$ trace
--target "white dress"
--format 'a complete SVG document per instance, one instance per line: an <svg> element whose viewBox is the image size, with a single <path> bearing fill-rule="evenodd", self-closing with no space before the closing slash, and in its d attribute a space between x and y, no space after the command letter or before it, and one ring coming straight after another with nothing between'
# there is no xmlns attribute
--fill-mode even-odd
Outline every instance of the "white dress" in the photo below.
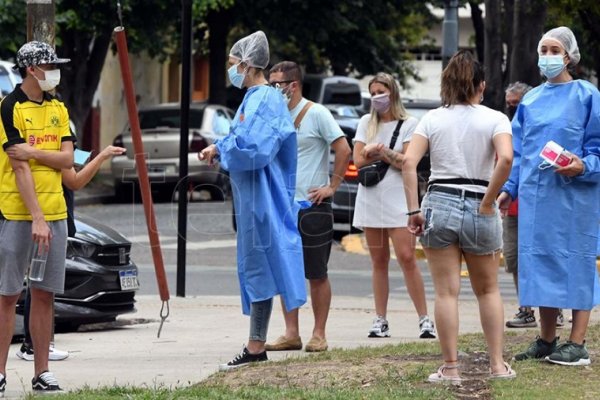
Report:
<svg viewBox="0 0 600 400"><path fill-rule="evenodd" d="M401 170L390 166L383 179L376 186L366 187L359 184L354 213L353 226L359 229L370 228L387 228L406 227L408 218L405 213L408 213ZM409 142L418 122L413 116L403 122L394 149L396 151L401 151L404 143ZM378 131L372 143L383 143L387 148L390 144L393 133L398 121L379 123ZM367 114L361 118L356 133L354 141L367 144L366 131L371 114Z"/></svg>

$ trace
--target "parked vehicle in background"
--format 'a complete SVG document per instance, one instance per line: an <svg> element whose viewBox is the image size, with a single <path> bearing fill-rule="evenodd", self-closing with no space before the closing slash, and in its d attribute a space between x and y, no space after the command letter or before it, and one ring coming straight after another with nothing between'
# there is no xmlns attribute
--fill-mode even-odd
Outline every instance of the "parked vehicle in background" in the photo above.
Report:
<svg viewBox="0 0 600 400"><path fill-rule="evenodd" d="M12 69L15 63L4 61L0 61L0 98L2 98L8 94L11 93L15 86L22 81L20 74Z"/></svg>
<svg viewBox="0 0 600 400"><path fill-rule="evenodd" d="M329 110L334 117L358 118L360 118L362 114L358 110L356 107L350 105L338 104L325 104L324 106Z"/></svg>
<svg viewBox="0 0 600 400"><path fill-rule="evenodd" d="M330 76L307 74L303 80L303 93L304 97L312 101L325 105L331 104L342 105L347 105L360 108L362 104L360 84L357 79L343 76Z"/></svg>
<svg viewBox="0 0 600 400"><path fill-rule="evenodd" d="M179 180L180 107L179 103L167 103L140 109L138 114L142 133L142 139L147 157L148 172L152 190L164 199L170 200ZM218 139L228 134L234 113L227 107L200 102L191 104L190 109L188 169L190 184L197 188L204 187L210 191L212 199L222 200L229 195L229 180L227 174L197 158L197 153ZM130 201L133 197L133 190L137 187L138 179L135 167L134 150L129 125L115 138L113 144L128 149L125 155L112 157L111 168L116 195L122 199Z"/></svg>
<svg viewBox="0 0 600 400"><path fill-rule="evenodd" d="M358 188L358 171L351 158L346 171L343 182L335 193L332 201L332 205L334 216L334 222L340 224L349 224L348 231L350 231L353 218L355 201ZM432 100L414 100L408 99L403 103L408 113L415 118L419 119L430 110L440 107L440 102ZM420 198L425 194L430 173L430 166L428 154L426 155L419 164L417 170L419 181ZM336 117L336 120L346 135L351 147L353 147L353 140L355 135L359 120L358 118ZM333 158L330 156L330 171L333 171Z"/></svg>
<svg viewBox="0 0 600 400"><path fill-rule="evenodd" d="M75 330L83 324L114 321L117 316L135 312L135 292L139 289L138 268L130 257L131 243L119 233L95 220L78 214L75 221L77 232L75 237L68 237L66 261L65 292L55 296L55 321L57 331ZM15 336L23 336L24 290L17 305L17 319L15 329Z"/></svg>

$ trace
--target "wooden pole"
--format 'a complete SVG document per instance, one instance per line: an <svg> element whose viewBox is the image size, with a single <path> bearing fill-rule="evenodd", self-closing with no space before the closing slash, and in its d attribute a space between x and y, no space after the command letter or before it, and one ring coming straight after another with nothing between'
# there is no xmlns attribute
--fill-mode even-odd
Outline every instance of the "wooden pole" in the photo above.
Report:
<svg viewBox="0 0 600 400"><path fill-rule="evenodd" d="M27 40L30 41L34 40L47 43L54 47L55 41L55 8L53 0L26 0L27 10Z"/></svg>

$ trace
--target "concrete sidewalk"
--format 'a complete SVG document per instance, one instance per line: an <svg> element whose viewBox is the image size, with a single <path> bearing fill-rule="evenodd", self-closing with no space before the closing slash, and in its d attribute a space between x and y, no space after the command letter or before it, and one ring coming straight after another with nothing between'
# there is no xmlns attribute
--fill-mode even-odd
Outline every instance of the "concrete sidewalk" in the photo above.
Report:
<svg viewBox="0 0 600 400"><path fill-rule="evenodd" d="M56 335L56 347L70 352L69 359L49 364L62 386L69 391L87 387L94 388L113 385L158 388L164 387L171 388L185 386L196 383L217 371L219 363L226 362L242 349L248 334L249 319L241 314L238 296L182 298L173 298L170 302L170 315L164 326L160 339L156 338L161 303L158 296L138 296L138 313L122 316L108 329ZM418 341L417 316L409 300L390 299L388 316L392 337L384 339L371 339L366 337L373 315L371 298L334 297L328 325L328 339L330 348L350 348ZM6 398L22 398L31 388L30 382L33 375L33 363L18 359L15 354L20 345L13 344L9 352ZM460 333L481 332L476 301L467 301L460 304ZM276 300L268 338L273 339L283 332L283 321L278 300ZM301 309L301 329L303 341L308 341L312 327L312 314L308 304ZM278 360L288 357L311 356L303 351L290 352L269 352L270 359ZM512 315L518 304L505 303L505 315ZM600 312L596 309L592 315L592 322L600 321ZM531 331L532 340L536 333Z"/></svg>

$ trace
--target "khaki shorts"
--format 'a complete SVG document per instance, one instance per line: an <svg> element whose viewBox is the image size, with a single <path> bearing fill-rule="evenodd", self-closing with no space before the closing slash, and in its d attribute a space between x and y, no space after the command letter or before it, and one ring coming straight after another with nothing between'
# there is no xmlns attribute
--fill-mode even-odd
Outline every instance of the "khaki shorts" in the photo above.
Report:
<svg viewBox="0 0 600 400"><path fill-rule="evenodd" d="M16 221L0 219L0 295L10 296L20 294L23 289L24 281L31 260L32 240L32 223L28 221ZM43 281L29 282L30 287L58 294L62 294L64 290L66 258L67 232L67 225L66 220L48 222L52 235Z"/></svg>

